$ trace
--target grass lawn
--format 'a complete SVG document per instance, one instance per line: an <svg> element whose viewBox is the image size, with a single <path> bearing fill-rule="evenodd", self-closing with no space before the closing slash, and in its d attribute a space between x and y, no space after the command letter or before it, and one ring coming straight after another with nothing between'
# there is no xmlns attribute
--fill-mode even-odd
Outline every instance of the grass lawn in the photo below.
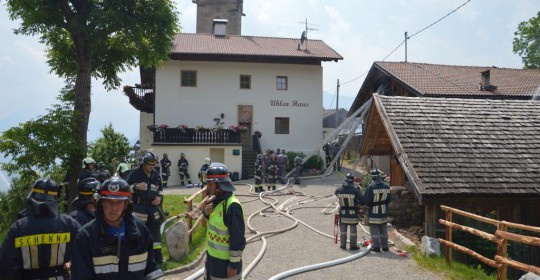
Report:
<svg viewBox="0 0 540 280"><path fill-rule="evenodd" d="M486 274L484 270L480 266L476 268L468 265L453 261L451 266L447 265L445 258L440 256L436 257L423 256L417 247L412 246L407 249L411 254L412 259L414 259L420 266L425 268L436 273L441 274L445 276L449 279L456 280L496 280L496 275L492 274Z"/></svg>
<svg viewBox="0 0 540 280"><path fill-rule="evenodd" d="M162 235L163 244L162 247L163 255L166 261L161 266L163 271L174 269L190 263L197 259L205 250L206 240L206 227L203 222L194 233L192 237L192 241L190 244L190 251L187 257L179 261L169 261L168 258L168 250L167 250L165 234ZM184 203L184 199L190 196L178 195L164 195L164 205L163 203L164 210L169 212L169 216L166 218L185 212L188 205ZM170 221L165 227L165 229L174 224L175 221ZM194 203L199 203L201 200L200 196L195 198ZM194 219L193 223L195 223Z"/></svg>

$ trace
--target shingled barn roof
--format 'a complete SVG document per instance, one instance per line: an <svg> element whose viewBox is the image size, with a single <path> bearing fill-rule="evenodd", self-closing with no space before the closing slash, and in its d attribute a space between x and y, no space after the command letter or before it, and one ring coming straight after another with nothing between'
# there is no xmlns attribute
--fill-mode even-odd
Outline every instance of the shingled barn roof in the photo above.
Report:
<svg viewBox="0 0 540 280"><path fill-rule="evenodd" d="M420 196L460 195L505 196L540 196L540 102L534 101L443 98L390 97L373 94L372 114L378 114L385 128L394 150L409 180Z"/></svg>
<svg viewBox="0 0 540 280"><path fill-rule="evenodd" d="M376 62L374 63L408 85L424 96L450 96L448 95L463 96L473 95L486 97L495 96L524 96L531 97L535 92L540 84L540 69L517 69L480 66L464 66L403 62ZM487 70L490 72L490 83L498 88L492 91L486 90L482 90L479 85L481 82L481 73Z"/></svg>
<svg viewBox="0 0 540 280"><path fill-rule="evenodd" d="M354 112L364 104L376 92L381 95L394 96L442 97L453 98L509 99L518 100L527 100L539 93L540 81L540 69L522 69L500 68L493 66L465 66L404 62L374 62L351 107L348 112ZM482 72L489 72L489 87L482 87Z"/></svg>

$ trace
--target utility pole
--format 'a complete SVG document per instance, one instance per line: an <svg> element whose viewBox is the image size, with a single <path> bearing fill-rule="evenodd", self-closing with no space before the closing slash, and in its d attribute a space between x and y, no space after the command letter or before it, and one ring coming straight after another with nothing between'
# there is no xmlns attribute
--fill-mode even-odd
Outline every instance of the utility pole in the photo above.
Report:
<svg viewBox="0 0 540 280"><path fill-rule="evenodd" d="M407 62L407 40L409 39L407 30L404 34L405 38L405 62Z"/></svg>
<svg viewBox="0 0 540 280"><path fill-rule="evenodd" d="M339 125L339 90L340 86L339 79L337 79L337 83L336 98L336 116L335 127L336 129ZM336 139L339 139L339 134L340 133L336 134Z"/></svg>

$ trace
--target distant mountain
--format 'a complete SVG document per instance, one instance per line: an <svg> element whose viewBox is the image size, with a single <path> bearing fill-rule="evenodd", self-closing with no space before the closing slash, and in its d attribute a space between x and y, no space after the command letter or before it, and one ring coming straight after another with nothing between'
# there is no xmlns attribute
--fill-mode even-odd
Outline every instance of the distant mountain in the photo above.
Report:
<svg viewBox="0 0 540 280"><path fill-rule="evenodd" d="M327 92L323 92L323 107L326 109L335 109L336 107L336 98L334 94L332 93ZM339 108L345 108L343 109L349 110L352 105L354 101L355 97L339 95Z"/></svg>

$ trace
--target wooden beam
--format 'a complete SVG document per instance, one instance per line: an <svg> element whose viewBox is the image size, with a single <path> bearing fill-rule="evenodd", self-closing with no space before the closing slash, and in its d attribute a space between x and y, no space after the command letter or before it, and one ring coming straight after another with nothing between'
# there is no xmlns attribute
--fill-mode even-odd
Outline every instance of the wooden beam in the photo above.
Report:
<svg viewBox="0 0 540 280"><path fill-rule="evenodd" d="M452 229L456 229L464 231L480 237L484 239L486 239L495 243L499 243L499 240L495 235L484 232L467 226L464 226L454 223L441 219L439 219L439 223L443 224L443 225L451 227Z"/></svg>
<svg viewBox="0 0 540 280"><path fill-rule="evenodd" d="M450 242L447 241L443 239L439 238L438 241L443 244L463 253L469 255L482 262L494 268L496 268L501 265L495 261L485 257L463 246Z"/></svg>
<svg viewBox="0 0 540 280"><path fill-rule="evenodd" d="M530 245L539 246L540 248L540 238L523 235L504 231L497 230L495 233L496 238L497 237L506 239L522 243Z"/></svg>
<svg viewBox="0 0 540 280"><path fill-rule="evenodd" d="M540 268L535 266L524 264L523 263L507 259L500 256L495 256L495 259L497 262L506 264L523 271L532 272L537 274L540 275Z"/></svg>

